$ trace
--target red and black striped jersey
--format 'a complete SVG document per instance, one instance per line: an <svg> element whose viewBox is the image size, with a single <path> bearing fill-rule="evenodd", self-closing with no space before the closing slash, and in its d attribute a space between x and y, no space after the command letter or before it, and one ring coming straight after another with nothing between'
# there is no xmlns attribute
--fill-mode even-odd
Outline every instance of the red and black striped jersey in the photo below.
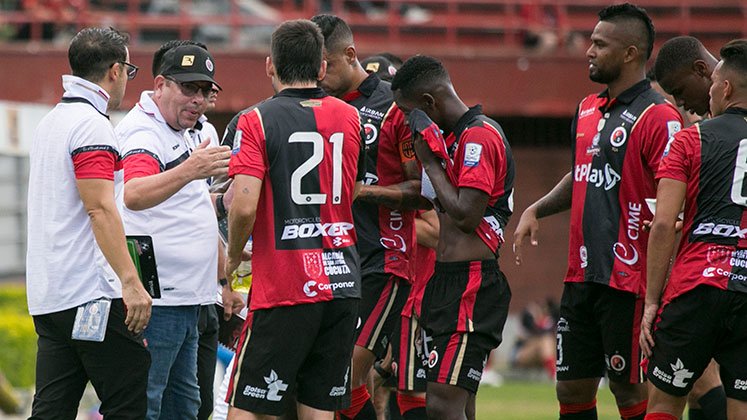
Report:
<svg viewBox="0 0 747 420"><path fill-rule="evenodd" d="M515 169L511 149L501 127L498 123L482 114L482 109L479 104L468 110L457 122L454 130L446 139L449 154L453 162L453 171L456 188L473 188L487 193L490 197L481 221L475 232L496 256L504 240L504 230L513 211L513 188Z"/></svg>
<svg viewBox="0 0 747 420"><path fill-rule="evenodd" d="M404 115L394 102L390 84L379 79L375 74L371 74L355 91L347 95L344 100L358 109L365 133L366 153L366 169L365 184L384 186L397 184L407 180L401 164L415 159L410 130L405 123ZM391 209L387 207L357 200L353 205L353 212L359 240L358 247L361 256L362 276L374 273L389 273L412 282L414 272L414 247L416 243L414 225L415 211Z"/></svg>
<svg viewBox="0 0 747 420"><path fill-rule="evenodd" d="M693 126L677 134L667 148L657 174L657 179L666 178L686 183L686 194L683 230L680 245L663 299L664 303L702 284L743 293L747 292L747 189L745 182L747 171L747 109L729 108L724 114Z"/></svg>
<svg viewBox="0 0 747 420"><path fill-rule="evenodd" d="M681 117L676 108L650 87L650 81L645 79L611 99L606 90L600 94L588 95L579 105L572 129L573 181L568 267L565 282L594 282L608 285L613 288L634 293L645 293L646 257L648 234L642 228L642 220L651 220L652 215L645 204L645 198L655 197L654 177L668 139L682 127Z"/></svg>
<svg viewBox="0 0 747 420"><path fill-rule="evenodd" d="M317 302L341 298L360 298L360 263L356 245L357 238L351 209L355 182L362 179L364 174L360 120L356 109L335 98L328 96L319 88L299 89L287 88L241 116L237 126L235 147L229 166L229 177L241 174L256 177L263 181L253 232L253 280L250 304L252 310Z"/></svg>

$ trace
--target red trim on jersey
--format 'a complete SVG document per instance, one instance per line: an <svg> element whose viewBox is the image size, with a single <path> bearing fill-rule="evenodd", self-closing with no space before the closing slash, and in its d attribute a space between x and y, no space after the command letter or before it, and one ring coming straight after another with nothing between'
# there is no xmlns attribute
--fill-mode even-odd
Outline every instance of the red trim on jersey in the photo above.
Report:
<svg viewBox="0 0 747 420"><path fill-rule="evenodd" d="M157 174L161 172L159 162L152 156L146 153L139 153L126 156L122 161L121 166L124 171L124 181L125 183L132 179L136 178L145 177Z"/></svg>
<svg viewBox="0 0 747 420"><path fill-rule="evenodd" d="M98 179L113 180L117 161L117 156L113 151L105 150L94 150L77 153L72 156L75 176L76 179Z"/></svg>
<svg viewBox="0 0 747 420"><path fill-rule="evenodd" d="M631 340L631 357L636 357L636 361L630 361L631 368L630 381L632 383L641 383L641 377L640 361L642 357L639 340L640 336L640 330L641 324L639 320L642 320L644 305L644 299L637 299L635 304Z"/></svg>
<svg viewBox="0 0 747 420"><path fill-rule="evenodd" d="M360 97L362 94L360 90L357 89L353 91L348 93L343 96L342 100L349 103L350 102Z"/></svg>
<svg viewBox="0 0 747 420"><path fill-rule="evenodd" d="M362 347L365 346L364 342L369 340L374 328L380 323L382 314L385 310L388 303L391 300L392 290L395 284L395 281L387 281L379 296L379 298L374 308L371 312L362 329L358 336L359 337L356 344Z"/></svg>

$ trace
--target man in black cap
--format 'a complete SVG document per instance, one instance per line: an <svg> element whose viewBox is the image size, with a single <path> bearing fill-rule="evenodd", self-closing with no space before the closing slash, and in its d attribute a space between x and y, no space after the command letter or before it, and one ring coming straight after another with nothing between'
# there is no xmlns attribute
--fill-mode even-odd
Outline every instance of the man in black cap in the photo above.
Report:
<svg viewBox="0 0 747 420"><path fill-rule="evenodd" d="M143 92L138 103L119 124L115 130L119 141L123 172L118 178L118 199L121 204L126 235L149 236L152 240L161 290L161 299L155 299L152 318L145 333L152 361L148 376L148 419L177 419L196 418L200 400L196 374L198 339L197 323L200 306L214 301L218 254L218 227L205 178L226 174L230 151L228 147L209 147L210 141L201 137L201 131L192 129L206 110L214 86L219 86L214 78L215 68L213 57L204 49L194 45L184 45L170 49L164 54L159 73L154 79L154 90Z"/></svg>

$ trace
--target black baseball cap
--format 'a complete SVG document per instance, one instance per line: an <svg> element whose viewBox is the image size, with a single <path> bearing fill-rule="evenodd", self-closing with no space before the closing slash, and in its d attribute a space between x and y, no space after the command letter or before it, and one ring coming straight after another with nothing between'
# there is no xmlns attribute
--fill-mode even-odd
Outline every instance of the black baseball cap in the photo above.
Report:
<svg viewBox="0 0 747 420"><path fill-rule="evenodd" d="M202 81L211 82L220 89L222 89L214 79L215 67L213 58L208 51L196 45L182 45L169 50L164 54L160 72L161 75L170 77L180 82L191 82Z"/></svg>
<svg viewBox="0 0 747 420"><path fill-rule="evenodd" d="M376 73L380 79L391 82L397 70L389 59L379 55L369 57L361 61L361 64L367 73Z"/></svg>

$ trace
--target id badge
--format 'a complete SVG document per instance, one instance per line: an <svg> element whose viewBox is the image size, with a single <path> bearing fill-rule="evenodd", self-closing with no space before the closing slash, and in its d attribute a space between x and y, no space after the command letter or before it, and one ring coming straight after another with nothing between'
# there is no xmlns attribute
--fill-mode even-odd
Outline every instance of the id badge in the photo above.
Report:
<svg viewBox="0 0 747 420"><path fill-rule="evenodd" d="M100 342L104 341L111 303L109 299L102 298L88 302L78 307L72 332L72 339L76 340Z"/></svg>

